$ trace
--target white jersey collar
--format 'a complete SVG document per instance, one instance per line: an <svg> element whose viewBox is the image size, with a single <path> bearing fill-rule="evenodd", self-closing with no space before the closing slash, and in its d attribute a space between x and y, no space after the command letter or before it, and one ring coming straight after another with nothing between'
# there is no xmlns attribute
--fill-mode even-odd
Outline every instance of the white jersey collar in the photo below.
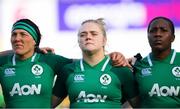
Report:
<svg viewBox="0 0 180 109"><path fill-rule="evenodd" d="M16 64L16 54L14 54L12 58L12 63L14 67ZM37 54L36 51L31 58L31 62L34 62L35 58Z"/></svg>
<svg viewBox="0 0 180 109"><path fill-rule="evenodd" d="M170 64L173 64L175 59L176 53L175 49L173 52L172 58L171 56ZM149 65L149 66L153 66L153 64L151 58L150 57L150 53L147 57Z"/></svg>
<svg viewBox="0 0 180 109"><path fill-rule="evenodd" d="M110 60L110 57L108 56L104 64L101 69L101 71L104 71L107 65ZM80 60L80 65L81 71L85 71L83 63L83 59Z"/></svg>

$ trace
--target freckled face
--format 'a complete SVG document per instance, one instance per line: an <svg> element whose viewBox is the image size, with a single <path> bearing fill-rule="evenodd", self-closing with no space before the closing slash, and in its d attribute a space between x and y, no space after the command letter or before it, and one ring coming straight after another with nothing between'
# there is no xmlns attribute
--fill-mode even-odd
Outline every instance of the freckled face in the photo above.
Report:
<svg viewBox="0 0 180 109"><path fill-rule="evenodd" d="M26 31L21 29L17 29L13 31L11 35L11 41L12 47L15 53L19 55L23 55L32 54L34 53L35 44L36 44L34 40L30 34Z"/></svg>
<svg viewBox="0 0 180 109"><path fill-rule="evenodd" d="M104 49L104 47L106 43L106 37L104 36L102 31L99 26L95 23L91 22L88 22L84 24L80 27L79 31L78 38L79 45L83 52L84 51L93 51L97 50Z"/></svg>

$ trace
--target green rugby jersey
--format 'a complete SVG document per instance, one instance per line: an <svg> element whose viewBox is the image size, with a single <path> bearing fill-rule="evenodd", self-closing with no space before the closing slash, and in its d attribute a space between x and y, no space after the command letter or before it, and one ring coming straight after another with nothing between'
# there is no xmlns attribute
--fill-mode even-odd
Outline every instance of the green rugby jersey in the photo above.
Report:
<svg viewBox="0 0 180 109"><path fill-rule="evenodd" d="M0 82L2 86L3 92L4 97L7 109L8 108L34 108L32 107L39 108L50 108L51 106L52 89L53 85L54 77L55 75L59 75L63 66L68 63L72 62L73 61L60 56L52 54L41 54L35 53L33 56L25 60L21 61L17 59L16 58L13 54L8 56L0 57L1 62L0 63Z"/></svg>
<svg viewBox="0 0 180 109"><path fill-rule="evenodd" d="M152 55L153 54L150 54L142 60L138 62L136 62L135 67L136 79L138 83L140 93L141 101L141 107L150 108L175 108L180 107L180 53L176 53L175 50L171 50L171 52L169 56L163 60L159 61L153 58Z"/></svg>
<svg viewBox="0 0 180 109"><path fill-rule="evenodd" d="M62 98L68 95L69 95L70 103L70 107L73 108L119 108L121 107L121 103L122 97L128 99L132 98L136 96L136 90L135 88L133 75L129 68L125 67L113 67L111 64L110 59L107 55L103 60L93 67L89 65L89 64L82 60L79 60L71 64L66 65L63 70L63 74L62 72L59 79L57 79L57 80L53 91L56 96Z"/></svg>

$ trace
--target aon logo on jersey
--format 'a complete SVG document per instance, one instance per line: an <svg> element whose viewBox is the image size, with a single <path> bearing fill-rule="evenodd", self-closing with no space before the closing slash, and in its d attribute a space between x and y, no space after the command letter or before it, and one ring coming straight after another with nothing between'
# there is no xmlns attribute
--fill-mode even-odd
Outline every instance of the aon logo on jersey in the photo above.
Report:
<svg viewBox="0 0 180 109"><path fill-rule="evenodd" d="M165 86L159 87L158 83L154 84L150 92L149 91L149 96L152 97L153 95L162 96L178 96L180 88L180 86L175 87L173 86L169 86L171 87Z"/></svg>
<svg viewBox="0 0 180 109"><path fill-rule="evenodd" d="M16 94L20 96L25 95L31 95L38 94L36 95L40 94L41 90L41 84L38 84L37 86L34 84L33 83L30 87L30 85L26 85L20 86L19 83L15 83L10 93L10 97L11 96L17 95Z"/></svg>
<svg viewBox="0 0 180 109"><path fill-rule="evenodd" d="M78 96L77 101L78 102L82 101L85 102L91 103L96 102L105 102L105 101L107 97L107 95L101 96L100 94L94 95L96 94L86 94L86 92L85 91L81 91Z"/></svg>

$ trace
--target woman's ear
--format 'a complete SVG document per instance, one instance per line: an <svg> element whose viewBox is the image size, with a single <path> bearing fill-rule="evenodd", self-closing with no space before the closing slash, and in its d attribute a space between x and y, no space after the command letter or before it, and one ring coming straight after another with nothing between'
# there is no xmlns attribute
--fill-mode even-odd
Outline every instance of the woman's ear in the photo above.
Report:
<svg viewBox="0 0 180 109"><path fill-rule="evenodd" d="M104 37L103 40L103 46L105 46L107 42L107 37Z"/></svg>
<svg viewBox="0 0 180 109"><path fill-rule="evenodd" d="M35 40L33 40L34 46L38 46L35 44L37 44Z"/></svg>
<svg viewBox="0 0 180 109"><path fill-rule="evenodd" d="M173 35L172 39L171 37L171 42L174 42L175 38L175 35Z"/></svg>

